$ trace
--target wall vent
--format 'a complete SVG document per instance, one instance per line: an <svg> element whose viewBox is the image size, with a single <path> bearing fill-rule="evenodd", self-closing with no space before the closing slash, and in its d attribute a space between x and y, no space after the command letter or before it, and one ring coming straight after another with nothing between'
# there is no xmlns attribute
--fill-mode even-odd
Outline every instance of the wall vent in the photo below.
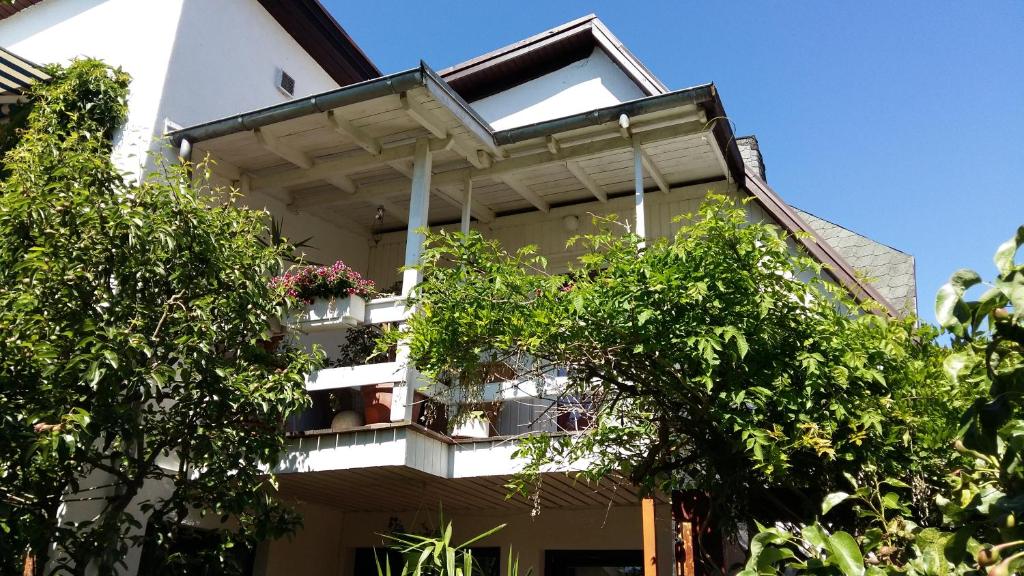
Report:
<svg viewBox="0 0 1024 576"><path fill-rule="evenodd" d="M289 97L293 97L295 92L295 79L282 69L276 69L276 76L275 80L276 86L282 93Z"/></svg>

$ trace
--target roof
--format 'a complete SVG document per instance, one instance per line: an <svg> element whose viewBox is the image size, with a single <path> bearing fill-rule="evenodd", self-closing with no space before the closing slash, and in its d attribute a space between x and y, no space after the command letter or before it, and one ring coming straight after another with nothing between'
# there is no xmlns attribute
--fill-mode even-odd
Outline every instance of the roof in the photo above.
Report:
<svg viewBox="0 0 1024 576"><path fill-rule="evenodd" d="M880 243L834 223L799 209L795 209L802 219L846 260L900 312L917 313L915 262L914 256Z"/></svg>
<svg viewBox="0 0 1024 576"><path fill-rule="evenodd" d="M0 47L0 97L20 97L28 86L38 81L47 81L50 77L40 67Z"/></svg>
<svg viewBox="0 0 1024 576"><path fill-rule="evenodd" d="M655 77L610 31L593 13L536 35L440 71L440 75L466 100L473 101L492 95L559 69L589 56L596 49L602 49L616 65L649 96L668 92L668 88Z"/></svg>
<svg viewBox="0 0 1024 576"><path fill-rule="evenodd" d="M337 83L342 86L380 76L380 71L337 22L317 0L259 0L260 4ZM43 0L14 0L12 4L0 3L0 20L9 17Z"/></svg>
<svg viewBox="0 0 1024 576"><path fill-rule="evenodd" d="M261 4L296 41L339 85L343 86L381 76L381 72L318 0L259 0Z"/></svg>
<svg viewBox="0 0 1024 576"><path fill-rule="evenodd" d="M796 210L784 202L774 190L769 187L751 167L746 166L745 190L755 198L756 202L772 216L786 230L795 234L795 240L813 257L824 265L826 272L845 288L859 301L874 300L881 304L890 315L898 315L903 311L896 306L860 274L850 262L812 226L800 216Z"/></svg>

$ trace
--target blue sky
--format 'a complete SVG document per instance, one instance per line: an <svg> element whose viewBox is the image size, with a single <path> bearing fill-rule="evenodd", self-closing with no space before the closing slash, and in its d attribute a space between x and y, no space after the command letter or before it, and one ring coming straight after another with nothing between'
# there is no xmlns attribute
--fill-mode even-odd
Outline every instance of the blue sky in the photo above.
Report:
<svg viewBox="0 0 1024 576"><path fill-rule="evenodd" d="M952 1L714 1L582 2L571 0L484 2L445 0L430 2L347 2L327 0L323 3L385 73L411 68L421 59L438 70L594 11L670 89L714 81L739 135L757 134L765 158L769 182L789 203L914 255L917 261L919 308L923 320L934 322L933 295L954 269L972 267L988 279L994 275L990 256L1024 219L1024 0Z"/></svg>

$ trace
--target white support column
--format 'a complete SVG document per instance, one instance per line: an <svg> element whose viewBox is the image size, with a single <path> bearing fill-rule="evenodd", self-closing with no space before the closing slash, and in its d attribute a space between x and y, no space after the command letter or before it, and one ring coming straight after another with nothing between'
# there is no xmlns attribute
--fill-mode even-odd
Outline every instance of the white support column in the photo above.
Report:
<svg viewBox="0 0 1024 576"><path fill-rule="evenodd" d="M429 145L429 140L424 137L416 141L415 157L412 178L411 195L408 221L406 251L404 265L410 267L418 265L422 252L425 235L418 229L428 227L427 217L429 206L429 196L431 184L432 166L432 155ZM408 296L417 283L421 280L420 271L408 269L403 272L402 297Z"/></svg>
<svg viewBox="0 0 1024 576"><path fill-rule="evenodd" d="M635 233L643 239L646 239L646 234L644 196L645 194L643 180L644 176L643 163L643 153L639 142L635 137L632 141L634 161L635 199ZM642 240L640 247L645 246Z"/></svg>
<svg viewBox="0 0 1024 576"><path fill-rule="evenodd" d="M429 139L422 138L416 141L407 232L405 264L407 268L403 273L402 296L407 298L414 288L423 278L419 270L409 268L419 264L426 235L419 229L428 227L428 215L432 168L432 156ZM409 421L412 416L412 405L415 400L416 371L409 363L409 349L404 343L398 346L396 360L405 366L403 382L395 383L392 397L391 414L391 421Z"/></svg>
<svg viewBox="0 0 1024 576"><path fill-rule="evenodd" d="M468 173L464 179L462 210L461 223L461 232L467 235L470 229L471 217L472 195L472 178Z"/></svg>

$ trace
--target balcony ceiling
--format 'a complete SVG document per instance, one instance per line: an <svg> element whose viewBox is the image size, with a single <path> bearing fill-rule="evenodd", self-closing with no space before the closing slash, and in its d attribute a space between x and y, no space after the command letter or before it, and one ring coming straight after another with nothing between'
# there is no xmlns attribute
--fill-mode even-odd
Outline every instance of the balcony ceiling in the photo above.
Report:
<svg viewBox="0 0 1024 576"><path fill-rule="evenodd" d="M320 504L352 512L388 511L395 512L433 507L441 503L445 510L502 510L529 511L534 503L519 495L507 499L508 490L505 486L512 476L490 476L450 479L444 479L406 467L396 466L365 469L284 474L279 476L280 495L287 500ZM540 496L542 509L589 508L638 504L641 496L631 487L606 478L598 485L590 485L561 473L546 473L544 477Z"/></svg>
<svg viewBox="0 0 1024 576"><path fill-rule="evenodd" d="M327 110L313 102L308 113L194 142L192 158L197 161L209 155L217 175L235 185L269 195L297 210L330 220L370 223L380 206L385 210L384 229L402 229L406 224L415 139L430 138L433 155L432 195L429 216L430 224L454 223L460 219L463 188L467 177L472 177L474 219L486 222L502 215L598 200L633 192L634 168L631 138L639 140L646 155L645 189L655 190L727 178L727 163L716 138L705 107L691 92L702 90L714 94L713 86L650 97L610 108L512 130L514 142L498 145L499 137L466 104L446 90L442 80L427 77L435 83L358 100ZM629 134L620 127L618 108L631 111Z"/></svg>

